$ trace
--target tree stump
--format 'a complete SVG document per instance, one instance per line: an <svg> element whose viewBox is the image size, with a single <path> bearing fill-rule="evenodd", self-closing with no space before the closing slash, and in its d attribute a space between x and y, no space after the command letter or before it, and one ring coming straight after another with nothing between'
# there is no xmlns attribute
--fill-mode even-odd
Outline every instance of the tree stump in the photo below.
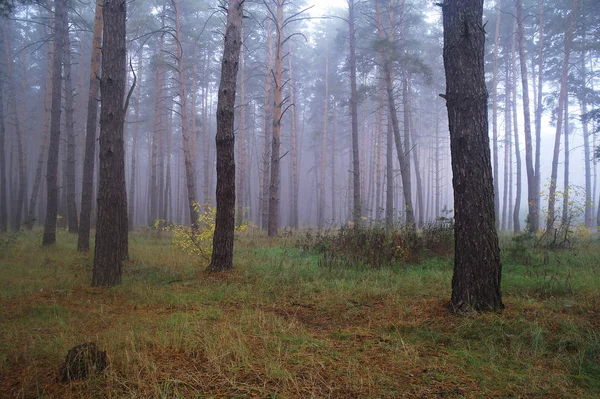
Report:
<svg viewBox="0 0 600 399"><path fill-rule="evenodd" d="M82 380L93 374L99 373L105 370L108 364L106 352L98 349L95 343L89 342L73 347L68 352L64 364L60 367L59 379L63 382L67 382L73 380Z"/></svg>

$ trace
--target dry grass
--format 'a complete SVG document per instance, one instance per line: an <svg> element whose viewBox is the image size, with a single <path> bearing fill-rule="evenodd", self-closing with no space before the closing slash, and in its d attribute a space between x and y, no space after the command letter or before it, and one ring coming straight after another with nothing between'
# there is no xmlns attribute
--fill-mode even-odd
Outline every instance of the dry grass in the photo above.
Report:
<svg viewBox="0 0 600 399"><path fill-rule="evenodd" d="M583 252L549 254L549 262L529 265L505 263L504 290L507 308L503 313L457 317L446 312L451 273L450 260L433 259L407 268L372 270L335 270L319 268L316 255L292 247L293 237L270 240L258 234L246 233L237 240L236 271L217 275L207 274L199 260L172 251L167 238L141 232L131 236L131 261L126 264L123 285L110 289L91 289L91 255L75 253L76 238L61 231L56 248L40 248L40 231L20 236L16 244L0 248L0 397L23 398L178 398L329 398L596 398L600 396L600 245L592 244ZM91 340L108 353L110 365L105 374L82 382L63 384L56 381L60 365L70 347Z"/></svg>

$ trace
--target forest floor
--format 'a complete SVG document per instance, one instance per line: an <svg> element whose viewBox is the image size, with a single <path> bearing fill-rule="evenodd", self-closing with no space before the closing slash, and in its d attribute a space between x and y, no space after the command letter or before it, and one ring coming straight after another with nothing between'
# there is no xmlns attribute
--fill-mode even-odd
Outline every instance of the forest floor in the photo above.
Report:
<svg viewBox="0 0 600 399"><path fill-rule="evenodd" d="M385 398L600 398L600 241L590 238L575 251L510 253L510 239L503 238L503 292L506 309L500 313L456 316L447 311L452 271L452 259L429 258L418 264L374 270L352 268L334 269L319 266L318 254L298 248L294 235L271 240L256 233L245 232L236 239L235 270L220 274L205 273L206 262L172 249L168 235L141 231L130 235L130 260L124 264L123 284L109 289L91 288L92 254L76 253L76 237L61 230L56 247L41 248L41 231L37 230L0 243L0 397L31 398ZM58 371L70 347L92 341L108 354L109 366L103 374L83 381L58 383Z"/></svg>

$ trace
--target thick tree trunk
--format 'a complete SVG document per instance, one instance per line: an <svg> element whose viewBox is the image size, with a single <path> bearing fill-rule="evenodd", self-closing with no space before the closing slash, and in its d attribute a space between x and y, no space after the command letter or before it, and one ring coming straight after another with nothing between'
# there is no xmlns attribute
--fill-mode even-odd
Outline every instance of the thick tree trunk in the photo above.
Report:
<svg viewBox="0 0 600 399"><path fill-rule="evenodd" d="M283 47L284 37L284 25L283 14L284 0L277 0L277 8L275 56L275 68L273 81L274 85L273 124L273 130L271 154L269 195L268 214L268 236L271 237L277 235L279 226L280 188L280 167L281 127L283 96L283 87L285 83L283 79L283 63L284 51Z"/></svg>
<svg viewBox="0 0 600 399"><path fill-rule="evenodd" d="M564 108L566 104L569 64L571 48L577 15L578 0L573 0L573 7L571 12L569 28L565 34L564 45L564 56L561 75L560 90L558 101L557 121L554 148L548 200L548 211L546 223L546 229L549 235L554 231L554 222L556 221L555 212L556 191L558 174L558 165L560 150L561 132L563 125Z"/></svg>
<svg viewBox="0 0 600 399"><path fill-rule="evenodd" d="M72 81L70 41L68 39L64 48L64 60L63 60L65 92L65 118L67 139L66 164L66 197L68 231L74 234L78 234L78 221L75 186L75 157L76 147L74 121L74 106Z"/></svg>
<svg viewBox="0 0 600 399"><path fill-rule="evenodd" d="M87 110L85 152L83 167L82 184L82 192L80 222L78 234L78 251L89 251L90 231L94 185L94 173L96 150L96 138L98 111L98 100L100 69L101 47L103 24L103 20L102 9L104 0L97 0L96 4L92 46L91 65L89 80L89 88Z"/></svg>
<svg viewBox="0 0 600 399"><path fill-rule="evenodd" d="M352 216L355 226L360 226L362 219L361 187L359 154L358 133L358 95L356 79L356 42L355 35L356 31L355 26L355 0L347 0L349 12L348 24L349 26L349 56L348 60L350 73L350 82L351 90L350 101L351 123L352 149L352 173L353 201L353 209Z"/></svg>
<svg viewBox="0 0 600 399"><path fill-rule="evenodd" d="M56 229L58 205L58 186L57 188L60 133L61 95L62 67L64 48L67 38L67 0L55 0L55 52L53 62L52 97L51 106L50 140L49 145L46 171L47 191L46 213L42 245L53 245L56 241Z"/></svg>
<svg viewBox="0 0 600 399"><path fill-rule="evenodd" d="M128 256L123 251L123 235L127 235L127 196L125 190L125 164L123 134L126 111L124 101L126 81L126 0L106 0L103 7L102 78L100 84L102 103L100 119L100 148L97 231L95 241L95 249L92 286L112 286L121 282L122 260Z"/></svg>
<svg viewBox="0 0 600 399"><path fill-rule="evenodd" d="M242 41L241 32L242 25L244 0L230 0L227 15L227 24L222 62L217 111L217 132L216 137L217 159L217 186L216 195L217 205L215 221L216 222L213 243L212 259L208 269L213 272L228 270L233 267L233 255L235 220L235 161L234 157L235 149L234 121L235 113L236 85Z"/></svg>
<svg viewBox="0 0 600 399"><path fill-rule="evenodd" d="M451 147L455 204L455 258L451 306L453 311L491 311L503 308L500 286L501 273L500 254L494 214L494 197L489 145L487 105L488 95L485 83L484 64L484 50L485 34L482 24L483 0L445 0L443 6L444 46L444 63L446 75L446 93Z"/></svg>
<svg viewBox="0 0 600 399"><path fill-rule="evenodd" d="M525 44L523 20L522 0L517 0L516 4L517 12L518 38L519 42L518 46L519 50L520 66L522 89L524 120L525 146L525 154L526 168L528 187L528 224L528 230L535 233L539 228L539 206L537 190L537 180L533 162L533 149L531 127L529 88L527 66L527 60L525 50Z"/></svg>

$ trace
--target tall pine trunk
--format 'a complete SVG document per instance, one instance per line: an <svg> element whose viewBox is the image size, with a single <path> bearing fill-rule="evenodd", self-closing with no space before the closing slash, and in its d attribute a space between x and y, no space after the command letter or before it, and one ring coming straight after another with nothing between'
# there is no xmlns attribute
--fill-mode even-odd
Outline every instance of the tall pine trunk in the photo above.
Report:
<svg viewBox="0 0 600 399"><path fill-rule="evenodd" d="M358 134L358 95L356 77L356 42L355 35L356 31L355 24L355 0L347 0L349 15L348 19L349 31L349 52L348 65L350 72L350 85L351 89L350 98L351 126L352 154L352 175L353 199L352 218L356 226L360 226L362 219L361 186Z"/></svg>
<svg viewBox="0 0 600 399"><path fill-rule="evenodd" d="M112 286L121 282L122 260L128 256L124 251L124 235L127 235L127 196L125 190L125 158L123 137L126 108L124 101L126 78L126 0L111 0L105 2L103 7L102 78L100 84L102 103L100 118L100 142L97 231L95 239L95 249L92 282L92 286Z"/></svg>
<svg viewBox="0 0 600 399"><path fill-rule="evenodd" d="M445 0L443 6L444 46L443 56L446 75L446 92L445 97L447 104L451 145L455 214L455 254L451 306L454 311L493 311L503 308L500 286L501 272L500 253L494 213L494 192L488 133L488 94L485 83L484 62L485 31L482 24L483 0Z"/></svg>
<svg viewBox="0 0 600 399"><path fill-rule="evenodd" d="M221 79L219 89L217 112L217 132L216 137L217 159L217 183L216 196L217 204L215 220L215 230L213 241L212 259L208 269L213 272L228 270L233 267L233 256L235 217L235 161L234 157L235 149L234 121L235 113L236 86L242 40L241 32L244 0L230 0L227 15L227 24L221 70Z"/></svg>
<svg viewBox="0 0 600 399"><path fill-rule="evenodd" d="M53 62L52 94L51 109L50 139L48 153L46 173L47 191L46 213L42 245L53 245L56 241L56 230L58 206L58 168L60 136L61 94L62 68L64 49L65 44L67 40L67 0L55 0L55 52Z"/></svg>
<svg viewBox="0 0 600 399"><path fill-rule="evenodd" d="M103 20L102 9L104 0L97 0L95 10L95 16L93 30L91 65L89 80L89 88L87 110L85 151L83 167L82 184L82 192L80 222L78 234L78 251L89 251L90 231L94 185L94 173L96 150L96 138L98 111L98 99L100 70L101 48L103 24Z"/></svg>
<svg viewBox="0 0 600 399"><path fill-rule="evenodd" d="M76 143L74 121L74 106L72 81L70 41L68 39L64 47L64 59L63 66L65 74L64 78L65 90L65 117L67 141L66 162L66 194L68 231L74 234L78 233L78 220L76 200L75 181L75 167L76 161L75 157L76 149Z"/></svg>

